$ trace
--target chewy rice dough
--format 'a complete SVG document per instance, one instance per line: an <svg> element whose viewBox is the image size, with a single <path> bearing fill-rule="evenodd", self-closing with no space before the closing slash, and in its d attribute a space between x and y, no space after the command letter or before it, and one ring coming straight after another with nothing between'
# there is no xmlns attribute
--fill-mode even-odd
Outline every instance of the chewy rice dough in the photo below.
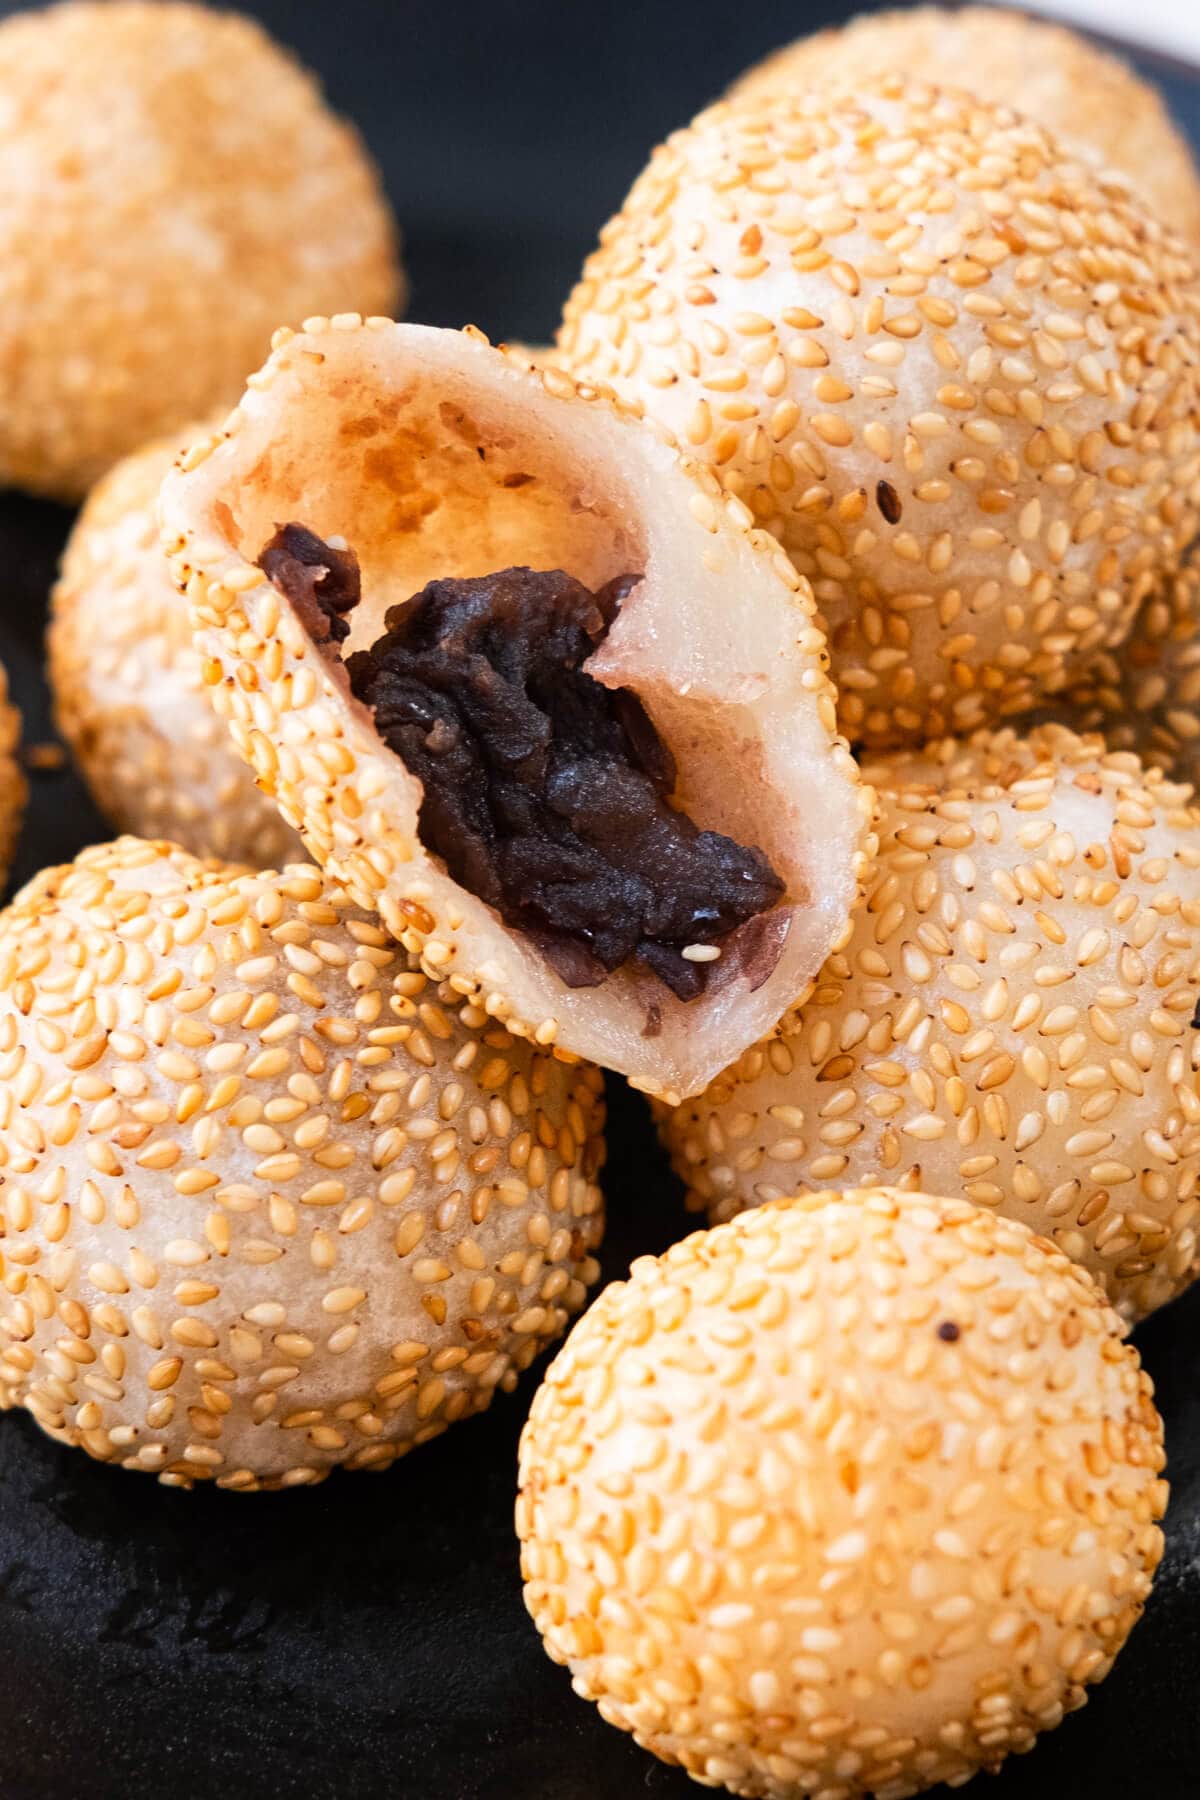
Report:
<svg viewBox="0 0 1200 1800"><path fill-rule="evenodd" d="M809 587L711 476L602 395L469 334L341 319L284 335L222 432L192 450L162 491L175 580L186 590L215 705L259 781L319 860L417 956L519 1034L617 1070L668 1101L696 1089L795 1006L845 926L863 873L871 806L837 726Z"/></svg>

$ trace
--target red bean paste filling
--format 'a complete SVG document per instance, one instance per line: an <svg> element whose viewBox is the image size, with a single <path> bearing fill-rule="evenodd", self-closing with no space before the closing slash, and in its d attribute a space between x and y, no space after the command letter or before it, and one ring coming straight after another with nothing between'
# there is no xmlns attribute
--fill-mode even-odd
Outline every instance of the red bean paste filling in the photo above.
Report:
<svg viewBox="0 0 1200 1800"><path fill-rule="evenodd" d="M605 688L582 670L640 576L622 575L594 594L562 570L511 568L478 578L436 580L385 615L383 636L344 661L351 690L373 713L377 733L424 785L418 828L425 847L440 857L454 880L496 909L507 924L529 936L568 986L591 987L631 960L644 965L683 1001L699 997L713 964L683 957L686 946L713 946L781 900L785 887L761 851L698 827L668 800L677 779L674 760L633 692ZM259 558L263 570L297 607L316 639L336 655L361 588L352 552L332 550L302 526L280 529Z"/></svg>
<svg viewBox="0 0 1200 1800"><path fill-rule="evenodd" d="M352 550L336 548L302 525L290 524L279 528L260 556L259 565L273 585L289 599L307 631L317 644L336 650L350 634L349 615L361 599L361 580L357 559Z"/></svg>

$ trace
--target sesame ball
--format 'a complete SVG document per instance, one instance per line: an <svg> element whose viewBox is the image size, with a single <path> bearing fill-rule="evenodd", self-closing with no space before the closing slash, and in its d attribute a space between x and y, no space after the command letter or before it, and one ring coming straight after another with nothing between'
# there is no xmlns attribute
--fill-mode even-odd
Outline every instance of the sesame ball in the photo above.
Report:
<svg viewBox="0 0 1200 1800"><path fill-rule="evenodd" d="M19 758L21 715L10 702L6 669L0 664L0 887L5 882L15 849L27 798L27 786Z"/></svg>
<svg viewBox="0 0 1200 1800"><path fill-rule="evenodd" d="M857 17L841 29L828 29L784 47L741 76L732 92L758 94L895 72L935 78L939 84L966 89L985 102L1011 107L1038 122L1097 165L1108 164L1141 192L1165 223L1191 238L1200 237L1200 176L1186 139L1174 125L1158 88L1140 78L1128 64L1071 29L999 8L921 6Z"/></svg>
<svg viewBox="0 0 1200 1800"><path fill-rule="evenodd" d="M609 1286L569 1337L536 1394L521 1444L518 1520L527 1605L554 1660L569 1666L576 1691L661 1759L741 1796L897 1799L998 1766L1085 1702L1087 1686L1104 1678L1142 1610L1162 1550L1162 1430L1150 1382L1093 1282L1042 1238L965 1202L879 1188L787 1199L634 1263L629 1281Z"/></svg>
<svg viewBox="0 0 1200 1800"><path fill-rule="evenodd" d="M899 1185L952 1194L1028 1224L1094 1273L1124 1316L1137 1319L1182 1290L1196 1274L1200 1195L1200 1036L1200 821L1189 792L1133 758L1051 725L1021 738L1010 729L916 755L894 754L868 766L880 789L880 854L848 944L831 957L793 1030L748 1052L699 1099L663 1119L676 1167L714 1222L802 1187L836 1187L882 1177Z"/></svg>
<svg viewBox="0 0 1200 1800"><path fill-rule="evenodd" d="M119 831L170 839L196 855L266 867L306 858L300 840L256 783L212 705L192 637L186 604L174 588L160 540L155 507L162 480L191 433L156 441L117 465L94 489L71 535L51 603L47 664L58 725L97 804Z"/></svg>
<svg viewBox="0 0 1200 1800"><path fill-rule="evenodd" d="M343 306L390 312L400 296L395 233L373 166L354 130L331 114L314 79L249 19L195 4L81 0L7 18L0 26L0 184L6 197L0 235L0 366L4 371L0 434L0 481L65 498L80 497L119 456L233 398L281 321Z"/></svg>
<svg viewBox="0 0 1200 1800"><path fill-rule="evenodd" d="M1117 180L1072 160L1045 130L1007 111L896 76L869 77L855 89L754 96L714 106L656 151L569 298L559 339L564 362L577 376L603 381L677 435L781 542L812 585L828 632L843 731L877 746L969 731L1057 692L1103 647L1120 643L1161 571L1174 566L1197 524L1200 286L1192 254Z"/></svg>
<svg viewBox="0 0 1200 1800"><path fill-rule="evenodd" d="M186 594L212 700L235 744L316 860L423 962L519 1035L614 1069L667 1101L695 1092L793 1009L844 932L868 863L872 803L837 725L826 649L807 582L715 477L600 391L465 332L341 316L277 334L275 349L221 432L193 445L161 489L161 513L175 581ZM579 978L551 962L536 931L523 931L431 841L423 783L382 733L352 677L435 582L482 580L498 572L560 571L595 595L615 581L626 590L594 650L571 673L635 706L662 751L663 791L697 831L762 853L780 885L747 934L692 946L708 972L697 993L680 995L634 957ZM344 592L308 591L270 573L284 520L320 550L318 582L340 561ZM482 725L446 722L449 743L485 741ZM573 906L580 890L560 861L552 885ZM511 619L494 626L500 661L513 641ZM503 759L529 740L526 708ZM610 802L617 837L630 816L619 795ZM511 812L486 824L504 850ZM485 795L498 777L494 760L477 783Z"/></svg>
<svg viewBox="0 0 1200 1800"><path fill-rule="evenodd" d="M1193 555L1145 601L1128 642L1117 651L1102 652L1056 706L1054 714L1080 732L1100 731L1111 750L1133 749L1147 767L1161 768L1168 776L1200 792L1200 566Z"/></svg>
<svg viewBox="0 0 1200 1800"><path fill-rule="evenodd" d="M37 876L0 917L0 1386L53 1436L98 1458L185 1488L202 1479L240 1491L314 1484L336 1466L377 1470L488 1404L563 1328L598 1272L602 1104L599 1074L513 1040L499 1025L420 972L384 931L309 865L252 875L195 859L175 847L126 837Z"/></svg>

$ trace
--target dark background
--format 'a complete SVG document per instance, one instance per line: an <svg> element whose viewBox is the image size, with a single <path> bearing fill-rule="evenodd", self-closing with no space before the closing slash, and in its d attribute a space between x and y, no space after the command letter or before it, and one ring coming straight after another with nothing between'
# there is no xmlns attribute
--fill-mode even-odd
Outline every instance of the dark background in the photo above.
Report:
<svg viewBox="0 0 1200 1800"><path fill-rule="evenodd" d="M199 1800L243 1794L265 1800L629 1800L680 1800L698 1790L602 1723L544 1656L522 1608L512 1524L516 1442L530 1388L380 1477L338 1477L316 1491L270 1498L175 1494L53 1446L23 1417L0 1418L0 1800ZM651 146L769 48L852 10L783 0L648 0L411 4L406 0L267 0L248 8L323 74L333 104L356 118L380 164L405 234L413 318L543 342L599 225L618 205ZM1166 1417L1173 1491L1166 1562L1147 1617L1112 1676L1080 1714L981 1792L1000 1800L1194 1799L1200 1792L1200 1419L1193 1345L1200 1328L1198 1291L1138 1333ZM55 507L0 495L0 647L34 742L48 732L40 668L44 602L70 515ZM664 1248L686 1223L640 1104L613 1083L606 1279L621 1274L633 1253ZM17 878L106 834L72 774L36 774ZM1200 141L1200 76L1165 72L1177 115Z"/></svg>

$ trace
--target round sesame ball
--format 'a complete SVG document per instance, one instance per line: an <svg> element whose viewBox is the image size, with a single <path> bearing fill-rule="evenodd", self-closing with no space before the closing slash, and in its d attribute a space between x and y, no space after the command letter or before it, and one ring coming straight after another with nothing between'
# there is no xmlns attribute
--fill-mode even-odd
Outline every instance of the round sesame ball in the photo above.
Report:
<svg viewBox="0 0 1200 1800"><path fill-rule="evenodd" d="M125 837L38 876L0 917L0 1385L52 1435L100 1459L186 1487L203 1478L240 1491L313 1484L335 1467L381 1469L506 1390L582 1304L602 1229L600 1075L514 1040L493 1021L423 975L381 928L309 865L253 875L198 861L175 847Z"/></svg>
<svg viewBox="0 0 1200 1800"><path fill-rule="evenodd" d="M1055 714L1078 731L1100 731L1111 750L1133 749L1146 766L1160 768L1175 781L1186 782L1200 793L1200 565L1193 556L1170 575L1142 606L1129 639L1119 650L1103 652L1055 707Z"/></svg>
<svg viewBox="0 0 1200 1800"><path fill-rule="evenodd" d="M440 980L450 978L514 1033L603 1065L665 1100L695 1093L793 1008L842 934L869 861L872 799L836 726L836 701L811 591L770 536L753 528L713 475L597 389L466 332L344 316L277 333L274 352L220 432L191 446L162 487L160 506L174 579L187 600L212 699L239 750L317 860ZM495 574L500 566L564 571L594 593L623 573L635 578L584 675L637 701L669 756L674 797L698 829L762 851L784 888L747 933L724 935L700 992L685 1000L632 958L588 985L573 985L508 913L481 896L487 883L449 866L428 836L422 780L381 736L342 656L379 647L391 611L438 580ZM353 553L360 574L338 640L268 571L270 543L288 519ZM552 882L558 917L574 917L585 887L564 863ZM525 829L497 818L497 843ZM479 728L501 758L499 726ZM635 819L624 799L612 819Z"/></svg>
<svg viewBox="0 0 1200 1800"><path fill-rule="evenodd" d="M1022 1225L957 1201L879 1188L787 1199L634 1263L629 1282L609 1286L573 1331L536 1394L522 1441L518 1522L527 1603L552 1658L570 1668L576 1690L646 1748L704 1782L746 1796L896 1799L997 1766L1085 1701L1087 1685L1103 1679L1140 1614L1162 1551L1162 1432L1148 1379L1091 1279Z"/></svg>
<svg viewBox="0 0 1200 1800"><path fill-rule="evenodd" d="M21 730L21 714L10 702L7 673L0 664L0 887L5 882L16 845L27 797L27 786L19 758Z"/></svg>
<svg viewBox="0 0 1200 1800"><path fill-rule="evenodd" d="M176 0L81 0L11 17L0 24L0 183L5 199L0 235L0 481L67 498L79 497L118 457L222 402L231 403L280 323L343 308L391 312L401 295L394 228L373 167L355 131L330 113L315 80L248 18Z"/></svg>
<svg viewBox="0 0 1200 1800"><path fill-rule="evenodd" d="M93 490L66 546L61 574L52 596L47 648L56 721L97 804L119 831L170 839L194 854L264 867L306 858L299 838L257 784L211 704L199 653L193 643L186 603L175 590L159 536L155 505L160 484L189 433L156 441L118 464Z"/></svg>
<svg viewBox="0 0 1200 1800"><path fill-rule="evenodd" d="M842 728L855 740L883 746L965 731L1032 707L1126 635L1138 606L1195 532L1200 461L1200 282L1191 252L1119 181L1072 159L1045 130L1005 110L895 76L874 76L854 89L753 96L712 107L658 150L602 237L566 307L559 349L574 375L602 381L675 433L782 543L813 588L828 632Z"/></svg>
<svg viewBox="0 0 1200 1800"><path fill-rule="evenodd" d="M734 93L765 93L799 87L818 87L893 72L935 77L939 83L966 89L984 101L1014 108L1047 128L1099 165L1108 164L1141 191L1166 224L1193 238L1200 238L1200 176L1184 135L1176 129L1158 88L1140 78L1124 61L1068 28L995 7L968 6L952 10L929 5L856 17L842 29L828 29L784 47L740 77Z"/></svg>
<svg viewBox="0 0 1200 1800"><path fill-rule="evenodd" d="M917 754L881 757L865 771L880 789L879 854L848 944L830 957L793 1030L748 1052L698 1099L663 1117L663 1128L691 1201L716 1221L800 1188L836 1187L877 1179L957 1196L1030 1225L1095 1274L1125 1317L1140 1317L1185 1288L1197 1273L1200 1165L1200 1034L1200 820L1187 789L1090 739L1050 725L1025 738L1009 730Z"/></svg>

